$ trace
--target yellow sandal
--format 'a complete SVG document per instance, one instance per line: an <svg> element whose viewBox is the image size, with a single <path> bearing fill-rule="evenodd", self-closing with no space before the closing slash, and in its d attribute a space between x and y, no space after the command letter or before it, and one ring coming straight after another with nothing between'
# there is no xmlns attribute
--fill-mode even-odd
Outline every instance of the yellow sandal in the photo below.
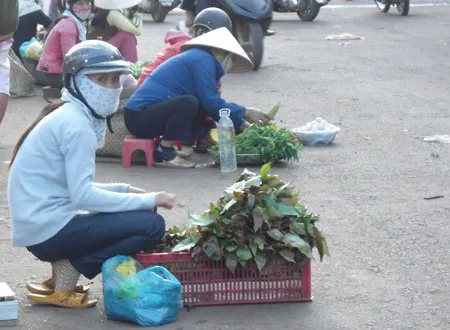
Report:
<svg viewBox="0 0 450 330"><path fill-rule="evenodd" d="M43 295L31 293L27 295L28 299L34 302L62 307L69 308L87 308L92 307L96 305L98 301L97 299L89 299L87 294L83 294L77 293L71 290L65 290L61 291L56 291L50 295Z"/></svg>
<svg viewBox="0 0 450 330"><path fill-rule="evenodd" d="M26 286L28 290L32 293L43 295L50 295L54 293L55 289L53 281L49 279L43 282L33 281L28 281ZM83 294L88 292L89 290L89 286L82 285L78 285L74 288L74 292Z"/></svg>

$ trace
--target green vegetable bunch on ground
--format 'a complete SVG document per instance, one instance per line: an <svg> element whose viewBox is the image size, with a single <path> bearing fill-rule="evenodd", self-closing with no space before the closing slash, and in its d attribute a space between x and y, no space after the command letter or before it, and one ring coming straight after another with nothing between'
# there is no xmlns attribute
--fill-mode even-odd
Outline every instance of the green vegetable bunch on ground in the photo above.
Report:
<svg viewBox="0 0 450 330"><path fill-rule="evenodd" d="M245 169L235 184L228 188L216 204L211 203L209 209L199 216L190 215L190 227L186 229L185 239L181 241L173 248L171 252L190 251L193 259L209 258L213 260L220 260L224 257L228 269L233 273L238 265L244 266L253 261L261 272L271 257L280 256L289 262L296 263L300 268L303 264L304 258L312 258L313 247L317 249L321 260L328 252L327 242L323 234L316 226L319 217L307 211L299 202L299 197L290 185L285 183L276 175L269 174L270 164L264 164L259 175Z"/></svg>
<svg viewBox="0 0 450 330"><path fill-rule="evenodd" d="M237 155L257 154L261 155L264 162L275 162L283 160L298 160L298 152L302 149L302 145L296 138L295 134L286 129L280 128L273 124L272 125L264 126L253 125L240 134L236 136L235 140L236 152ZM210 149L210 153L216 161L220 161L219 145L217 144Z"/></svg>
<svg viewBox="0 0 450 330"><path fill-rule="evenodd" d="M156 246L149 246L144 252L157 253L168 253L172 252L172 248L190 236L191 229L184 225L181 228L176 225L168 229L167 229L164 235L160 241Z"/></svg>
<svg viewBox="0 0 450 330"><path fill-rule="evenodd" d="M151 63L151 60L146 60L148 61L137 61L136 63L132 63L130 64L130 68L132 72L132 74L135 79L139 79L142 73L143 68L150 63Z"/></svg>

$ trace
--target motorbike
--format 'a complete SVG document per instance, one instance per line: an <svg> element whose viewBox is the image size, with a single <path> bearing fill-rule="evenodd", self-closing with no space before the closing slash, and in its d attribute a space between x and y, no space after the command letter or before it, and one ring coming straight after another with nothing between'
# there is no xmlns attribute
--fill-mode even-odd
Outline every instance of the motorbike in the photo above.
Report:
<svg viewBox="0 0 450 330"><path fill-rule="evenodd" d="M224 10L230 17L232 21L233 33L236 38L254 64L254 70L258 70L262 62L264 50L264 44L263 40L267 30L268 30L272 20L272 5L271 0L214 0L214 6Z"/></svg>
<svg viewBox="0 0 450 330"><path fill-rule="evenodd" d="M159 23L164 22L169 12L180 5L181 0L143 0L139 5L139 11L144 13L148 13L152 15L154 22Z"/></svg>
<svg viewBox="0 0 450 330"><path fill-rule="evenodd" d="M403 16L407 16L409 12L410 2L410 0L375 0L375 3L377 7L381 12L386 13L388 12L391 6L395 6L397 7L397 11Z"/></svg>
<svg viewBox="0 0 450 330"><path fill-rule="evenodd" d="M328 4L331 0L273 0L273 11L282 13L291 12L296 12L299 17L302 21L313 21L318 15L322 7Z"/></svg>

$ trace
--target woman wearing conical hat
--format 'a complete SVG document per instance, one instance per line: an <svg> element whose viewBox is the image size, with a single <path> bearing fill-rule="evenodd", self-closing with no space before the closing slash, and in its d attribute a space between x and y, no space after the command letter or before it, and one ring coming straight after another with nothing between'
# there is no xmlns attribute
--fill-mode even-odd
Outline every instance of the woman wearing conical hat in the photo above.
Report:
<svg viewBox="0 0 450 330"><path fill-rule="evenodd" d="M125 105L125 123L129 131L139 138L153 138L162 136L154 154L155 166L164 167L187 168L195 167L195 163L189 160L181 158L175 151L173 147L176 141L186 141L197 134L201 127L205 118L209 115L218 122L220 109L228 107L231 111L231 118L237 131L245 129L252 123L256 122L269 123L271 118L260 110L225 101L217 88L217 82L232 66L234 61L238 60L246 65L249 70L253 69L253 64L243 49L227 28L220 28L195 38L183 45L181 49L182 53L169 59L158 67L143 83L131 97Z"/></svg>

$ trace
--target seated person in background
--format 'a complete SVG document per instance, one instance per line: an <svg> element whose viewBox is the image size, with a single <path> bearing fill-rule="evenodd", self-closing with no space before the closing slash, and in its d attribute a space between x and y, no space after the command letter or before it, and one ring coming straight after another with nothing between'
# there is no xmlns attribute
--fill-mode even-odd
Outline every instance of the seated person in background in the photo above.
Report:
<svg viewBox="0 0 450 330"><path fill-rule="evenodd" d="M54 88L63 88L63 82L62 76L63 66L63 59L68 50L80 42L86 40L86 22L91 12L92 4L92 0L67 0L65 3L65 10L62 16L51 30L43 46L43 51L37 66L37 71L42 72L44 77L44 84Z"/></svg>
<svg viewBox="0 0 450 330"><path fill-rule="evenodd" d="M142 35L142 19L137 12L139 4L142 0L95 0L95 6L97 8L88 33L88 39L103 40L115 46L122 54L126 60L134 63L138 61L137 44L136 36Z"/></svg>
<svg viewBox="0 0 450 330"><path fill-rule="evenodd" d="M166 33L165 42L171 45L165 48L143 69L137 85L138 88L150 74L160 65L173 56L180 54L181 46L192 39L191 35L181 31L171 29ZM197 37L203 34L222 27L225 27L232 32L232 22L227 13L218 8L213 7L202 10L195 18L194 23L192 28L194 37ZM195 143L196 145L195 152L206 152L210 143L207 138L210 129L215 128L216 124L211 117L207 117L199 134L187 141L182 142L189 148L182 147L182 150L176 152L183 157L192 155L193 150L191 146ZM220 90L220 81L218 81L217 86Z"/></svg>
<svg viewBox="0 0 450 330"><path fill-rule="evenodd" d="M197 166L194 162L184 159L177 155L173 147L176 141L185 141L198 134L207 116L211 117L218 122L220 109L227 108L231 110L231 118L238 132L246 128L252 123L261 121L266 124L270 122L271 117L259 110L250 108L223 100L217 86L218 81L231 67L233 57L239 57L250 69L254 66L245 52L227 28L220 28L197 37L182 46L182 53L169 59L157 68L142 84L125 105L125 125L130 132L137 137L149 139L162 136L162 140L158 143L154 157L156 167L191 168Z"/></svg>
<svg viewBox="0 0 450 330"><path fill-rule="evenodd" d="M36 36L37 30L37 25L39 24L44 26L44 28L48 28L52 23L52 19L44 13L43 8L43 0L19 0L19 23L17 28L14 34L14 42L12 48L19 59L21 58L19 50L21 45L25 42L29 41Z"/></svg>

